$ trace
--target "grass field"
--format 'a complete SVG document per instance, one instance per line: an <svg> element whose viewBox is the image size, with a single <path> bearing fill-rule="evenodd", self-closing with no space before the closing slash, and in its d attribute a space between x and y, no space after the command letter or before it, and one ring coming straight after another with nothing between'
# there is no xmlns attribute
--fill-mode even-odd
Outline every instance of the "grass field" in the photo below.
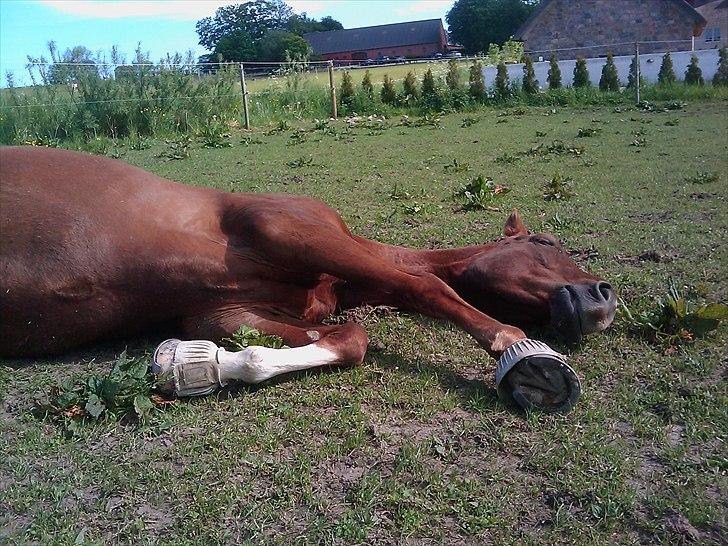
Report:
<svg viewBox="0 0 728 546"><path fill-rule="evenodd" d="M449 325L410 315L369 310L352 314L369 330L371 345L363 366L352 370L301 374L249 388L242 386L205 398L175 403L143 425L101 422L68 436L58 424L31 416L32 402L60 381L103 371L125 346L133 356L149 355L161 337L102 345L62 358L22 365L4 361L0 372L0 542L54 544L233 544L638 544L723 543L727 541L728 328L724 326L696 343L672 347L651 344L631 335L620 318L606 333L589 338L568 357L582 379L585 393L569 416L522 414L502 406L494 393L493 362L468 336ZM387 242L432 248L477 243L497 238L510 207L518 207L530 229L548 229L564 240L582 265L611 282L630 307L643 308L666 291L670 278L709 301L728 301L728 102L691 102L684 110L645 112L623 107L493 110L442 117L440 126L365 123L347 130L343 122L295 127L287 131L233 135L231 148L206 149L193 142L187 160L161 160L170 145L155 141L149 149L114 148L124 160L175 180L232 191L280 191L318 196L340 211L355 233ZM461 212L451 195L478 174L511 188L495 204L496 210ZM573 179L574 198L545 202L542 186L557 173ZM524 152L557 139L582 153L531 155ZM702 184L689 180L699 172L718 173L719 180ZM546 332L531 332L561 351L568 351ZM581 129L592 128L593 137L577 137Z"/></svg>

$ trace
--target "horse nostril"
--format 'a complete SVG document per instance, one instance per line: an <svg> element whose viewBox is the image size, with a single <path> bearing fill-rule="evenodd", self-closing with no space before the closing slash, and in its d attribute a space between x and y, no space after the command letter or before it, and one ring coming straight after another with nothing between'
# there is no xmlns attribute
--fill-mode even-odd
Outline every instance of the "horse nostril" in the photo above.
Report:
<svg viewBox="0 0 728 546"><path fill-rule="evenodd" d="M614 292L611 285L607 282L601 281L596 284L596 288L598 292L603 298L604 300L609 301L614 297Z"/></svg>

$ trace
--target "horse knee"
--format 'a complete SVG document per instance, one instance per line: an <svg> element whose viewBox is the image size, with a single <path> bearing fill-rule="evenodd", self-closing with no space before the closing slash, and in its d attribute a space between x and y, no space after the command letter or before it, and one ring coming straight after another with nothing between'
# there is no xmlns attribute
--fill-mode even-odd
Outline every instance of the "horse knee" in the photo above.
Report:
<svg viewBox="0 0 728 546"><path fill-rule="evenodd" d="M357 365L362 363L368 346L368 335L363 327L353 322L347 322L326 335L318 344L335 353L339 358L341 364L348 365Z"/></svg>

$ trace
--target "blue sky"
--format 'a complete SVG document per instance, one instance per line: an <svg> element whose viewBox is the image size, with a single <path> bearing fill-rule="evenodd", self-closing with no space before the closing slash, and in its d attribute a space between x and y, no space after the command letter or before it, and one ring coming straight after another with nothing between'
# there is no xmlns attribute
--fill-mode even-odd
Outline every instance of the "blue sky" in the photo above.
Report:
<svg viewBox="0 0 728 546"><path fill-rule="evenodd" d="M108 52L112 45L117 45L130 61L138 41L155 61L169 52L183 52L192 49L196 55L206 52L199 44L194 23L203 17L212 15L217 7L242 2L211 0L160 0L154 1L126 0L0 0L0 70L4 84L4 75L7 70L13 71L19 84L27 83L25 68L26 56L48 56L47 42L54 39L60 51L76 45L83 45L94 51L103 50ZM331 15L347 28L430 18L443 18L455 0L287 0L288 4L298 13L305 12L316 18Z"/></svg>

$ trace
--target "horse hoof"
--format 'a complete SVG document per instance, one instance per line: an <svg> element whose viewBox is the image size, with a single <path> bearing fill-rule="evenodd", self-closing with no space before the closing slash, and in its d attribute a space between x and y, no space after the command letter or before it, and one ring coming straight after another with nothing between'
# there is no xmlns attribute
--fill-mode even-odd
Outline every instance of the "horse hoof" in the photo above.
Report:
<svg viewBox="0 0 728 546"><path fill-rule="evenodd" d="M564 356L554 351L547 345L539 341L524 339L515 343L505 351L498 361L496 371L496 382L499 398L508 403L514 403L526 410L535 409L550 413L567 413L576 403L581 393L580 382L575 372L566 362Z"/></svg>
<svg viewBox="0 0 728 546"><path fill-rule="evenodd" d="M157 389L166 394L175 394L179 397L202 396L212 393L224 384L220 378L218 366L218 346L212 342L203 340L183 341L176 339L168 339L159 345L154 353L151 365L151 371L160 377L161 381Z"/></svg>

